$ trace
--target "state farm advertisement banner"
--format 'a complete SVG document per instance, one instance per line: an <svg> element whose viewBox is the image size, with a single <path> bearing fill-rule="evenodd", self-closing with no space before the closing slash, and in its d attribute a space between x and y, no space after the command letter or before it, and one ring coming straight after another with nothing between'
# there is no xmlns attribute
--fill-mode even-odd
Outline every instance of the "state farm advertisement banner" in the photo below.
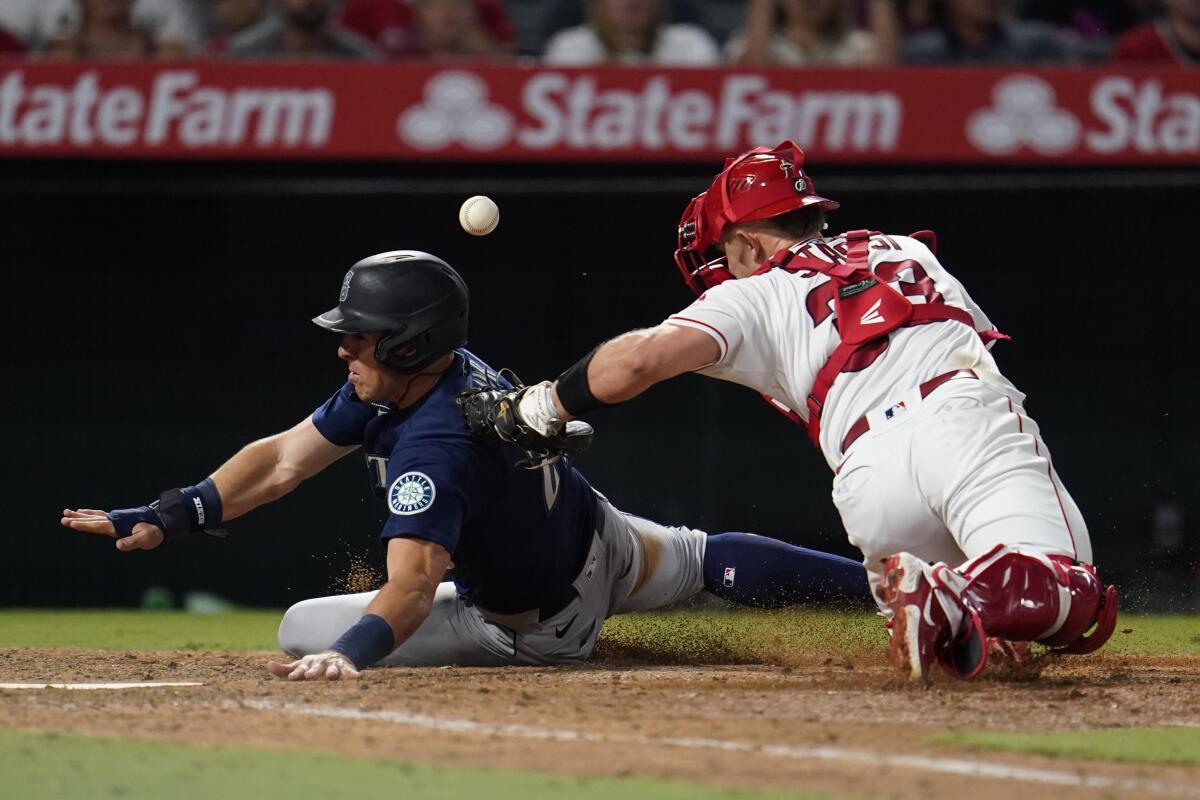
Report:
<svg viewBox="0 0 1200 800"><path fill-rule="evenodd" d="M552 69L543 67L379 64L180 63L168 64L48 64L0 61L0 157L32 157L350 159L637 162L711 161L746 148L793 138L823 163L883 163L1141 165L1200 164L1200 71L1180 69L999 70L995 69L763 70Z"/></svg>

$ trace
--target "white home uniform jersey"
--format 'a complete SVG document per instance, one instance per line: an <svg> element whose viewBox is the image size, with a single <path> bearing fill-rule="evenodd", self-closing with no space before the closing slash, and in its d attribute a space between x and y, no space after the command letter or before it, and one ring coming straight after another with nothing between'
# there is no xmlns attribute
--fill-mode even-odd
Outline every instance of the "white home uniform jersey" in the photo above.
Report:
<svg viewBox="0 0 1200 800"><path fill-rule="evenodd" d="M834 285L825 274L774 269L748 278L727 281L706 292L695 303L666 321L706 331L722 347L720 360L699 373L751 387L807 420L806 401L817 375L841 340L835 326ZM840 463L842 439L851 425L868 411L928 379L957 368L971 368L1000 378L995 364L979 336L958 322L943 322L895 330L883 351L863 356L867 364L853 362L837 378L825 402L821 433L821 448L832 469ZM993 330L991 322L924 244L910 237L879 235L871 238L869 262L872 271L903 293L914 304L938 301L961 308L971 314L977 331ZM840 237L810 240L792 247L797 256L836 264L845 263L846 241Z"/></svg>
<svg viewBox="0 0 1200 800"><path fill-rule="evenodd" d="M870 240L869 265L877 278L888 282L913 303L942 302L969 312L976 330L952 320L899 328L877 346L861 349L834 383L823 407L820 446L835 475L833 497L851 542L862 551L872 585L877 584L882 558L905 550L928 562L960 563L981 556L1000 543L1023 551L1065 555L1089 563L1092 555L1086 524L1055 472L1035 422L1023 412L1023 395L1001 375L977 331L995 330L985 315L924 244L910 237L877 235ZM720 359L700 373L750 387L807 419L806 402L818 373L841 340L835 327L834 284L824 274L805 271L799 257L782 268L719 284L666 322L705 331L721 346ZM815 239L793 246L797 256L844 264L845 238ZM967 371L922 399L918 386L932 378L957 369L973 369L977 381ZM849 428L865 414L871 427L843 453L841 444ZM873 306L863 314L862 324L870 325Z"/></svg>

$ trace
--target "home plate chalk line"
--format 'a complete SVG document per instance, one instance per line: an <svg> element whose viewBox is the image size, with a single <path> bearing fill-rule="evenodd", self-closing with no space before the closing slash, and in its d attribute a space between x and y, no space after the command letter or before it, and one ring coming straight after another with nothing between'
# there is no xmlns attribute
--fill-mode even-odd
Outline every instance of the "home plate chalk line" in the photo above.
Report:
<svg viewBox="0 0 1200 800"><path fill-rule="evenodd" d="M179 687L186 687L203 686L202 682L170 682L143 681L139 682L82 683L0 683L0 689L30 690L49 689L78 690L116 690L146 688Z"/></svg>
<svg viewBox="0 0 1200 800"><path fill-rule="evenodd" d="M223 703L225 708L246 708L305 716L379 721L425 728L434 731L557 741L626 744L754 753L796 760L820 760L878 767L893 767L952 775L1074 787L1143 791L1175 796L1200 797L1200 786L1145 779L1125 779L1067 771L1031 768L972 759L886 753L830 747L797 747L781 745L761 745L746 741L688 737L657 737L623 734L611 734L504 723L489 723L463 719L446 718L395 710L367 711L315 705L283 703L262 699Z"/></svg>

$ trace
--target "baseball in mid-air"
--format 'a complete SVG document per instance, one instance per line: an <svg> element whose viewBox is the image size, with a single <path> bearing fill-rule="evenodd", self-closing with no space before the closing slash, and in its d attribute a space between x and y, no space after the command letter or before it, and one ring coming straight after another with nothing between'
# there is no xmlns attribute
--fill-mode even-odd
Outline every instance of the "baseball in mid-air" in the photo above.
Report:
<svg viewBox="0 0 1200 800"><path fill-rule="evenodd" d="M470 234L476 236L483 236L491 233L499 225L499 209L496 203L487 196L478 195L468 198L462 205L459 212L459 220L463 229Z"/></svg>

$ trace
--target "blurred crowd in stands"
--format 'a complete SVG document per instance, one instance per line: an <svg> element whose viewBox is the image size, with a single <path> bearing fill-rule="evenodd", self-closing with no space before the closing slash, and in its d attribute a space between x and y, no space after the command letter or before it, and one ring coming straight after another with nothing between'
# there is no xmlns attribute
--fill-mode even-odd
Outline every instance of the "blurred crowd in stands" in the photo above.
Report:
<svg viewBox="0 0 1200 800"><path fill-rule="evenodd" d="M557 65L640 64L699 66L727 63L742 65L1036 64L1139 63L1194 65L1200 61L1200 0L760 0L0 0L0 55L47 59L225 58L284 58L537 60Z"/></svg>

